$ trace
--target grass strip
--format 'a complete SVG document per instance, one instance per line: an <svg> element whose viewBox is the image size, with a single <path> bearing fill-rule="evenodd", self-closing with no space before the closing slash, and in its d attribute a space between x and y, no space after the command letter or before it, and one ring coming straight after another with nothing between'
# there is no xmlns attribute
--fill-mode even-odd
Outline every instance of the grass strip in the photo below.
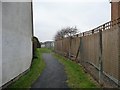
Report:
<svg viewBox="0 0 120 90"><path fill-rule="evenodd" d="M7 88L17 88L15 89L20 88L30 88L33 83L35 82L42 72L45 67L45 63L42 57L42 53L46 51L42 49L36 49L35 53L37 57L34 59L33 60L32 64L29 71L27 72L29 73L27 73L21 77L11 85Z"/></svg>
<svg viewBox="0 0 120 90"><path fill-rule="evenodd" d="M98 85L94 82L92 80L90 76L84 72L83 68L78 64L75 62L68 59L57 54L54 54L55 57L64 65L66 74L67 74L67 77L68 81L67 79L68 87L71 88L98 88Z"/></svg>

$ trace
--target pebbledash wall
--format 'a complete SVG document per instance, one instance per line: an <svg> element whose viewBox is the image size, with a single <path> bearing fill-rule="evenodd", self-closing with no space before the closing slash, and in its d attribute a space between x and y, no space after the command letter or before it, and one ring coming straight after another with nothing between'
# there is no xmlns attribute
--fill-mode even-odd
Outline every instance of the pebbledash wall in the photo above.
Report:
<svg viewBox="0 0 120 90"><path fill-rule="evenodd" d="M32 42L33 30L32 23L33 25L32 18L32 7L31 2L2 2L2 84L0 84L0 87L4 85L22 73L29 69L31 64L32 58ZM1 2L0 4L1 6Z"/></svg>

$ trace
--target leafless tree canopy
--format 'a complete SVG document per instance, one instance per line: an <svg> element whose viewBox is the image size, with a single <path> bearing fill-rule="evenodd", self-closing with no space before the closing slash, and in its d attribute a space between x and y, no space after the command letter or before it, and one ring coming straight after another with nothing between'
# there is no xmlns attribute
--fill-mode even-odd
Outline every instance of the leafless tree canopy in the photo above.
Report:
<svg viewBox="0 0 120 90"><path fill-rule="evenodd" d="M75 27L67 27L65 28L64 28L57 32L55 36L55 40L62 39L62 38L74 36L78 31L79 30Z"/></svg>

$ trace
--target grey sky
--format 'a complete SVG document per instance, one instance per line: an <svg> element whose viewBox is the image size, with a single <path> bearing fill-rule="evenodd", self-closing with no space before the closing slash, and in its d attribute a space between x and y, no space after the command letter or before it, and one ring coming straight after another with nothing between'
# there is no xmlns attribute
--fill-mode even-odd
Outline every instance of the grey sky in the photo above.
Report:
<svg viewBox="0 0 120 90"><path fill-rule="evenodd" d="M89 0L85 2L85 0L69 0L69 3L68 0L63 1L63 0L59 2L58 0L56 1L52 0L51 2L46 0L43 0L44 2L39 1L38 3L37 1L39 0L35 0L36 2L34 2L34 33L39 39L41 41L53 40L54 38L55 33L59 30L64 27L71 26L77 26L79 32L87 31L92 29L98 26L107 22L108 21L110 21L111 15L111 9L110 5L109 0L101 0L101 2L97 2L94 0Z"/></svg>

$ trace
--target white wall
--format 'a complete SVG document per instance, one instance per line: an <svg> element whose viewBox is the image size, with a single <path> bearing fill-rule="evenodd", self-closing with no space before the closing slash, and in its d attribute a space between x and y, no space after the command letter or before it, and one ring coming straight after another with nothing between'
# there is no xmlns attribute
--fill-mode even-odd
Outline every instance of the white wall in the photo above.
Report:
<svg viewBox="0 0 120 90"><path fill-rule="evenodd" d="M43 44L41 44L41 47L44 48L46 46Z"/></svg>
<svg viewBox="0 0 120 90"><path fill-rule="evenodd" d="M0 87L2 84L2 3L0 1Z"/></svg>
<svg viewBox="0 0 120 90"><path fill-rule="evenodd" d="M21 73L27 70L30 66L32 58L32 27L31 4L30 2L2 2L2 77L2 85L3 85L20 74Z"/></svg>

